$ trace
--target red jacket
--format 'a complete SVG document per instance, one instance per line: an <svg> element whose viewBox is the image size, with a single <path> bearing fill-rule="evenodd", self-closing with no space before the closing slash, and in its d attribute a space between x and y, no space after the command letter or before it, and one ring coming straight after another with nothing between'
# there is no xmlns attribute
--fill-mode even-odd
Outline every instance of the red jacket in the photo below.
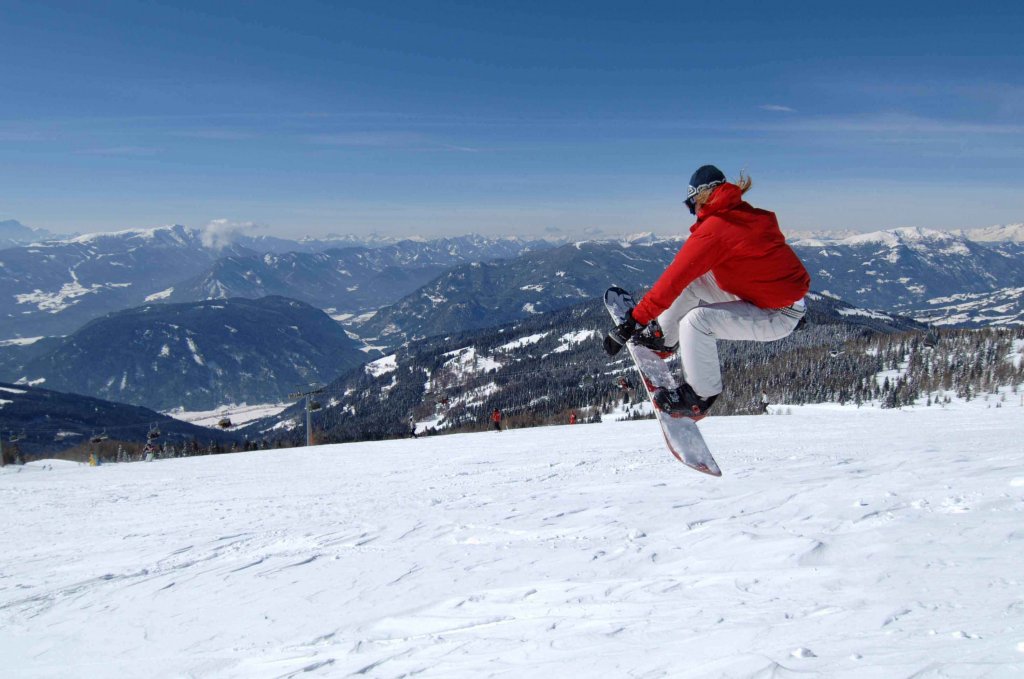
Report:
<svg viewBox="0 0 1024 679"><path fill-rule="evenodd" d="M738 186L726 182L714 190L709 199L698 212L698 220L690 229L691 234L670 265L633 311L633 317L640 324L648 323L669 307L689 284L711 270L720 288L762 308L780 308L790 305L803 297L809 290L810 278L799 258L785 242L774 213L754 208L742 200L742 193Z"/></svg>

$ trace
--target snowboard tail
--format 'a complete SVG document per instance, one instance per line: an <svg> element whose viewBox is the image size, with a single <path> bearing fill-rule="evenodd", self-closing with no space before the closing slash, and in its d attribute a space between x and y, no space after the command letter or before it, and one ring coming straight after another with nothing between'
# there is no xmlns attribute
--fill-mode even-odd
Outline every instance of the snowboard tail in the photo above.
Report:
<svg viewBox="0 0 1024 679"><path fill-rule="evenodd" d="M682 415L672 415L660 409L651 396L657 388L676 389L679 385L676 376L679 372L675 354L666 355L630 341L626 345L640 375L670 451L680 462L698 471L714 476L721 476L721 471L693 419ZM613 287L606 291L604 299L607 310L616 324L622 323L635 304L631 295L623 288Z"/></svg>

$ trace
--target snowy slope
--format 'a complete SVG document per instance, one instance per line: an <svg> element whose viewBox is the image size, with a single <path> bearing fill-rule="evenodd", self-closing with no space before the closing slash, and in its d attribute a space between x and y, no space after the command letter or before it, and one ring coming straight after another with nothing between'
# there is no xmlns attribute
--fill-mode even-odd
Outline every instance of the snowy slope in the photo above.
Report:
<svg viewBox="0 0 1024 679"><path fill-rule="evenodd" d="M793 408L790 416L710 418L701 425L726 474L718 480L688 471L667 455L653 421L617 422L174 460L95 468L59 466L0 470L0 651L7 677L281 677L285 676L458 677L1015 677L1024 676L1024 527L1024 470L1019 442L1024 413L1014 394L998 409L993 400L901 411L828 407Z"/></svg>

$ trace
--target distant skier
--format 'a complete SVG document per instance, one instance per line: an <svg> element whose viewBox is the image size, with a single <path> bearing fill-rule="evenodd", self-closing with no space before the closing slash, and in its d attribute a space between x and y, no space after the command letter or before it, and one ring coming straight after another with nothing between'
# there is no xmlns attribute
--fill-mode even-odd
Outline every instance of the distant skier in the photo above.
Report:
<svg viewBox="0 0 1024 679"><path fill-rule="evenodd" d="M408 420L409 426L410 435L413 439L418 438L418 435L416 427L416 422L414 416L410 415Z"/></svg>
<svg viewBox="0 0 1024 679"><path fill-rule="evenodd" d="M604 338L605 352L614 356L637 331L637 342L660 352L679 351L683 375L681 386L674 390L659 388L652 396L663 411L699 419L705 415L723 389L716 339L770 341L786 338L797 326L805 312L803 297L809 291L810 277L795 252L786 244L774 213L752 207L741 198L752 185L750 178L742 175L732 184L716 166L704 165L692 175L685 204L698 219L690 229L690 235L670 265L626 319Z"/></svg>
<svg viewBox="0 0 1024 679"><path fill-rule="evenodd" d="M501 431L501 425L502 415L499 409L495 408L491 415L491 419L494 431Z"/></svg>
<svg viewBox="0 0 1024 679"><path fill-rule="evenodd" d="M630 393L632 388L628 380L623 376L618 378L617 385L621 392L622 393L623 405L629 405L630 401Z"/></svg>
<svg viewBox="0 0 1024 679"><path fill-rule="evenodd" d="M569 425L573 425L577 423L577 415L575 411L571 411L569 419Z"/></svg>
<svg viewBox="0 0 1024 679"><path fill-rule="evenodd" d="M767 393L764 391L762 391L760 401L761 414L768 414L769 399Z"/></svg>

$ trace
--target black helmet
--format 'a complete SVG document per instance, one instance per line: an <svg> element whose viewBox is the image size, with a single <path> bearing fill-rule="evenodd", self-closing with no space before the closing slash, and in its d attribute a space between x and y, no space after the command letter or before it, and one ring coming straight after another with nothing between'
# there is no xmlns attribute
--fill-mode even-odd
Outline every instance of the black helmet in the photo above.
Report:
<svg viewBox="0 0 1024 679"><path fill-rule="evenodd" d="M696 210L695 200L697 195L706 189L712 188L726 182L726 178L723 172L713 165L704 165L697 169L690 178L685 204L688 208L691 214L695 214Z"/></svg>

